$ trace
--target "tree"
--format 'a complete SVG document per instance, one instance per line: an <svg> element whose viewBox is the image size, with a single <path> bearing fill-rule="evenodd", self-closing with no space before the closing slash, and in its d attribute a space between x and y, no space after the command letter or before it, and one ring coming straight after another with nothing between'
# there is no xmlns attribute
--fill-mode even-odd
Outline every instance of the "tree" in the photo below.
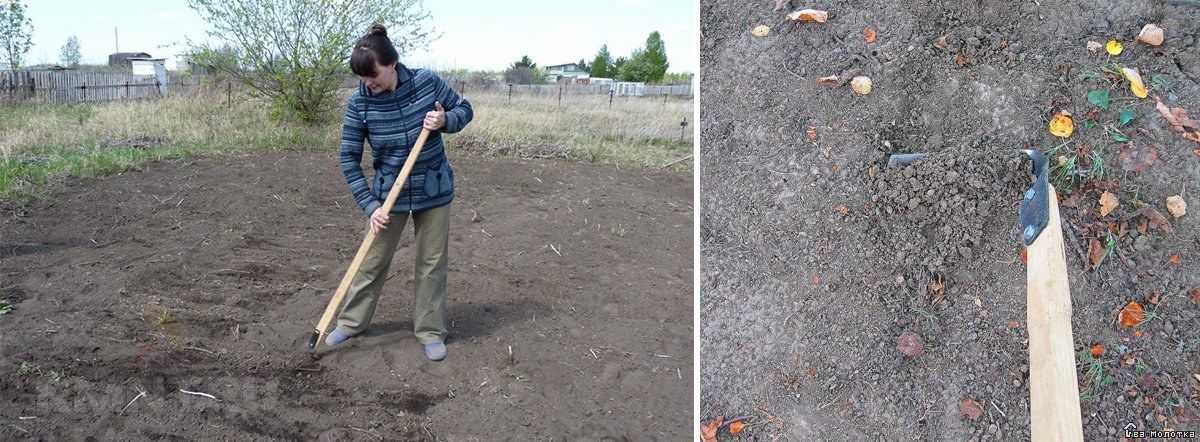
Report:
<svg viewBox="0 0 1200 442"><path fill-rule="evenodd" d="M0 3L0 45L2 45L2 55L13 70L19 69L23 64L23 58L32 46L31 39L33 28L31 19L25 15L26 5L20 3L16 0L9 0L4 3Z"/></svg>
<svg viewBox="0 0 1200 442"><path fill-rule="evenodd" d="M597 78L611 78L615 76L615 70L613 67L614 60L608 50L607 45L602 45L591 63L591 76Z"/></svg>
<svg viewBox="0 0 1200 442"><path fill-rule="evenodd" d="M76 35L71 35L61 49L61 61L64 67L77 68L81 62L80 41Z"/></svg>
<svg viewBox="0 0 1200 442"><path fill-rule="evenodd" d="M538 65L531 60L529 56L525 55L519 60L510 65L510 69L520 68L524 67L532 69L536 69Z"/></svg>
<svg viewBox="0 0 1200 442"><path fill-rule="evenodd" d="M659 33L655 30L647 39L645 48L635 49L629 61L623 64L618 71L618 78L622 81L651 82L661 82L668 66L665 51L665 46Z"/></svg>
<svg viewBox="0 0 1200 442"><path fill-rule="evenodd" d="M629 62L629 58L621 56L623 57L618 57L614 60L607 73L610 76L606 78L619 78L619 73L621 69L625 64Z"/></svg>
<svg viewBox="0 0 1200 442"><path fill-rule="evenodd" d="M340 108L334 93L344 77L345 67L356 40L369 30L371 23L381 23L388 27L388 34L401 57L434 39L431 28L427 27L429 16L418 0L294 0L283 2L272 0L188 0L189 7L197 11L212 29L207 34L222 43L189 44L197 62L240 80L258 94L269 98L275 106L272 116L318 123L332 115Z"/></svg>
<svg viewBox="0 0 1200 442"><path fill-rule="evenodd" d="M585 72L591 73L591 66L585 59L581 58L577 63L577 67L581 70Z"/></svg>

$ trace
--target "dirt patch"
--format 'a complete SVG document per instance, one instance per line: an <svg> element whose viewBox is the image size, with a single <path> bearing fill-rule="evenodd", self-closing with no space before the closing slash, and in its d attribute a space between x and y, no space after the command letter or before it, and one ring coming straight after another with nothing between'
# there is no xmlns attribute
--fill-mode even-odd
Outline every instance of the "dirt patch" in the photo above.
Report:
<svg viewBox="0 0 1200 442"><path fill-rule="evenodd" d="M451 151L460 190L452 209L448 360L429 362L411 332L411 241L403 240L372 329L340 348L321 348L315 361L304 352L310 334L363 238L363 216L346 190L334 152L284 153L164 161L113 177L67 183L59 195L18 210L10 207L0 225L0 296L15 307L0 319L0 440L51 440L81 437L192 440L491 440L499 432L514 440L545 440L569 435L595 440L682 440L692 434L692 309L686 298L692 289L692 180L688 174L595 167L560 162L486 158ZM35 370L17 374L23 362Z"/></svg>
<svg viewBox="0 0 1200 442"><path fill-rule="evenodd" d="M1182 136L1155 110L1155 94L1166 104L1200 113L1200 7L1154 2L1028 2L969 1L905 3L870 1L847 5L789 4L779 11L766 0L748 5L701 2L700 335L700 420L752 416L744 439L917 440L1018 440L1030 438L1025 285L1017 207L1030 180L1031 163L1015 149L1031 148L1077 162L1057 169L1074 309L1073 316L1085 440L1111 440L1129 423L1140 429L1200 429L1200 383L1193 377L1200 353L1200 303L1190 295L1200 283L1200 232L1192 215L1170 220L1170 228L1157 227L1135 200L1165 213L1164 199L1181 193L1190 206L1200 202L1193 188L1200 179L1200 146ZM1106 73L1114 62L1141 70L1153 96L1138 101L1123 78ZM1121 329L1114 321L1122 306L1135 299L1155 311L1152 319L1137 327ZM844 79L863 74L874 81L870 95L817 84L819 78L832 75ZM1076 133L1067 143L1047 133L1047 122L1062 109L1075 115ZM828 24L783 22L783 15L802 6L829 10ZM1156 149L1156 162L1138 173L1123 164L1122 151ZM1161 47L1133 41L1146 23L1157 23L1169 35ZM1087 50L1087 41L1124 41L1125 52L1115 57ZM1099 215L1098 197L1111 190L1122 203L1112 214ZM908 357L898 347L900 335L919 337L923 353ZM886 166L890 154L928 153L907 167ZM1111 250L1095 271L1088 254L1094 239ZM1087 99L1093 90L1108 90L1107 110ZM750 30L764 24L775 28L768 37L753 37ZM1122 124L1119 114L1130 108L1137 117ZM1087 353L1097 343L1107 348L1098 358ZM866 29L876 30L876 41L863 39Z"/></svg>

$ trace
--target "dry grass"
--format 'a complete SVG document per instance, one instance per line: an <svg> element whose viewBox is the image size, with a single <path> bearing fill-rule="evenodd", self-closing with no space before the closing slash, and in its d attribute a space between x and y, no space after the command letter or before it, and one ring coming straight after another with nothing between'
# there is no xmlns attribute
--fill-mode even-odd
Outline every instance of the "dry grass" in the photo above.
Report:
<svg viewBox="0 0 1200 442"><path fill-rule="evenodd" d="M13 200L20 205L66 177L100 176L136 168L147 161L178 156L217 154L248 149L338 149L341 119L313 127L270 120L266 104L233 90L198 87L165 99L68 105L34 105L0 108L0 203ZM564 95L560 105L557 95L528 96L487 93L465 93L475 109L475 119L462 133L447 138L448 147L482 154L564 158L577 161L635 166L658 167L692 154L693 100L657 97L616 97L610 105L608 96ZM689 124L682 132L680 124L686 118ZM675 167L688 170L689 161Z"/></svg>

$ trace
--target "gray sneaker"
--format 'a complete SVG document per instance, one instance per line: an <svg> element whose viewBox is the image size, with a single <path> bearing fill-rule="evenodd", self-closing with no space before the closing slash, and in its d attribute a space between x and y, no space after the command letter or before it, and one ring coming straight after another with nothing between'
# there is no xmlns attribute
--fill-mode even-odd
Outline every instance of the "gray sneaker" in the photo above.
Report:
<svg viewBox="0 0 1200 442"><path fill-rule="evenodd" d="M442 342L432 342L424 345L425 353L430 360L437 361L443 360L447 355L447 350L445 344Z"/></svg>

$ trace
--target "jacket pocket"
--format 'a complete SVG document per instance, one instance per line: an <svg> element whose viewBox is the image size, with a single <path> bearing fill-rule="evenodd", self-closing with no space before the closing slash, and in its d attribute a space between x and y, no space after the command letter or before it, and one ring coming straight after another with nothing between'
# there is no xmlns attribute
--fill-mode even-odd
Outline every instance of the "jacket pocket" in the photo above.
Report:
<svg viewBox="0 0 1200 442"><path fill-rule="evenodd" d="M424 184L425 193L430 197L434 197L443 196L453 192L453 179L452 172L447 161L444 159L429 167L425 175Z"/></svg>

